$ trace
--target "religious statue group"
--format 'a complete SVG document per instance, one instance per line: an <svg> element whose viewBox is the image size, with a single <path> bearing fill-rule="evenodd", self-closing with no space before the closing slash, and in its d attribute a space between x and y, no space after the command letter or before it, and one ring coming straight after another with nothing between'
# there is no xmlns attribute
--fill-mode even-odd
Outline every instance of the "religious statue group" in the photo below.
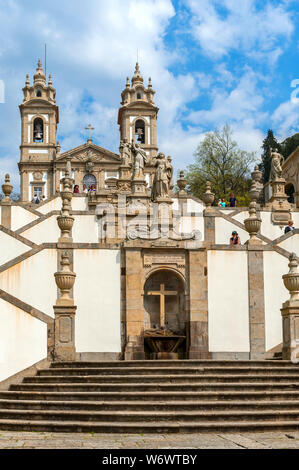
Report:
<svg viewBox="0 0 299 470"><path fill-rule="evenodd" d="M120 145L121 164L132 168L133 172L132 179L144 179L144 169L146 164L155 167L155 173L152 188L152 192L151 197L153 201L169 197L169 193L173 188L173 169L171 157L166 158L164 153L160 153L155 157L150 159L146 153L141 147L140 144L132 142L122 141Z"/></svg>

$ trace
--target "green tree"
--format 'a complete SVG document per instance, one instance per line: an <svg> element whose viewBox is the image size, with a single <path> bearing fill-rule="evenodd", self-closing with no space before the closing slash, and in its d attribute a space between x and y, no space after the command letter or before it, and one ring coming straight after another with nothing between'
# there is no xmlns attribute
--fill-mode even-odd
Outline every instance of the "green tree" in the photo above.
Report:
<svg viewBox="0 0 299 470"><path fill-rule="evenodd" d="M274 135L272 130L269 129L267 135L268 136L264 139L262 147L263 151L263 152L261 156L262 161L260 165L259 166L260 171L262 171L263 177L263 183L267 183L269 180L271 165L270 149L278 149L279 152L281 152L281 147L279 143L277 141Z"/></svg>
<svg viewBox="0 0 299 470"><path fill-rule="evenodd" d="M232 192L243 203L248 203L248 192L250 185L250 169L255 160L255 156L254 152L250 153L240 149L237 144L232 138L232 129L226 124L220 133L217 129L216 131L207 133L203 141L199 145L194 155L196 159L195 163L188 166L186 176L190 192L195 196L200 198L205 191L206 181L210 181L215 195L215 202L222 198L228 201Z"/></svg>
<svg viewBox="0 0 299 470"><path fill-rule="evenodd" d="M289 137L282 142L281 145L281 152L285 159L299 146L299 133L297 133L290 137Z"/></svg>

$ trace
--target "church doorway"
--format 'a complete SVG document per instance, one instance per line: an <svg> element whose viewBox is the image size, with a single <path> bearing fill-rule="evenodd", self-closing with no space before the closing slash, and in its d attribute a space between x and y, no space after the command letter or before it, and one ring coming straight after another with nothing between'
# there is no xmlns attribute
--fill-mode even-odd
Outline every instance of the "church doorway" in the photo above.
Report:
<svg viewBox="0 0 299 470"><path fill-rule="evenodd" d="M186 351L186 321L185 296L185 284L181 276L175 272L170 270L158 270L151 274L147 280L144 287L144 320L145 342L145 353L147 358L158 359L170 359L184 358Z"/></svg>

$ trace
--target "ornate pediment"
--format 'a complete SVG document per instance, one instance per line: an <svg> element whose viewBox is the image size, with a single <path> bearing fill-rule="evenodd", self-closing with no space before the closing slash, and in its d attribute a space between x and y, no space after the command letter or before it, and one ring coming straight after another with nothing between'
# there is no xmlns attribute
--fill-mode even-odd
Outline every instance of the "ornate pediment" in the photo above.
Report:
<svg viewBox="0 0 299 470"><path fill-rule="evenodd" d="M67 157L71 157L72 162L80 162L89 163L87 162L95 163L99 162L112 163L120 163L120 156L108 150L96 145L92 143L87 143L63 153L57 157L57 161L62 162L67 161Z"/></svg>

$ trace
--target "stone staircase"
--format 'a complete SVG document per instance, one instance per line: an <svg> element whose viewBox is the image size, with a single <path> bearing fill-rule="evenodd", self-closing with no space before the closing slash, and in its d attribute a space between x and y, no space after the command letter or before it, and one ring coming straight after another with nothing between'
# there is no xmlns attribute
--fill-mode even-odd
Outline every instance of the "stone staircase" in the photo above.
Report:
<svg viewBox="0 0 299 470"><path fill-rule="evenodd" d="M290 431L299 429L299 366L286 361L225 361L184 360L180 361L130 361L75 363L55 363L48 369L40 370L35 377L26 377L21 384L11 386L9 391L0 391L0 430L14 430L27 431L125 433L216 432L261 431L277 430Z"/></svg>

